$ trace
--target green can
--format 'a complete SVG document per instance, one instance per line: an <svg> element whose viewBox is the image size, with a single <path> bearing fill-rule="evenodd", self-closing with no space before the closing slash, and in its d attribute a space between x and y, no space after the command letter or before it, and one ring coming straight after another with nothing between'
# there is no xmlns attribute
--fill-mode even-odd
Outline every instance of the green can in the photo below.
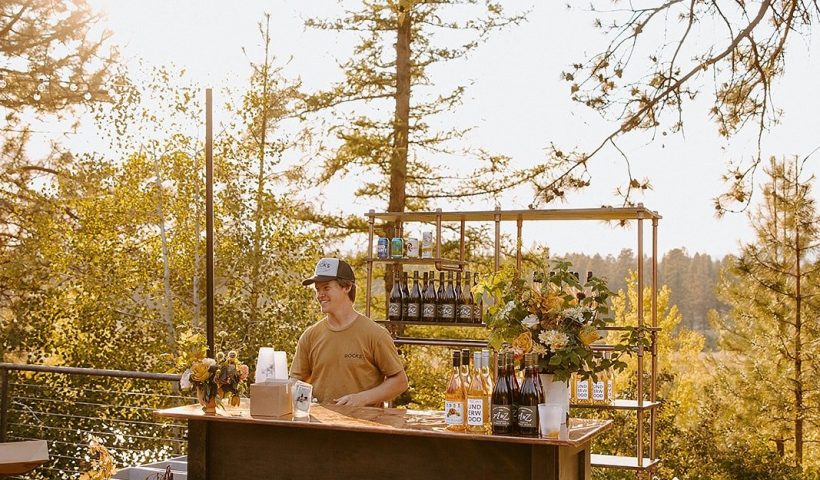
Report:
<svg viewBox="0 0 820 480"><path fill-rule="evenodd" d="M391 239L391 246L390 250L391 258L395 259L399 259L403 258L404 254L404 243L403 239L399 237L396 237Z"/></svg>

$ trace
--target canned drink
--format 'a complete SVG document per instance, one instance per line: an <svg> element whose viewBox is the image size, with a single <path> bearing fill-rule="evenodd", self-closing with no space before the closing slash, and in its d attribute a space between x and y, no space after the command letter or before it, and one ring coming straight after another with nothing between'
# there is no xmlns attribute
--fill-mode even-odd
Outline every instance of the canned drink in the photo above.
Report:
<svg viewBox="0 0 820 480"><path fill-rule="evenodd" d="M385 237L379 237L377 243L377 258L382 259L388 259L390 255L389 254L389 248L390 240Z"/></svg>
<svg viewBox="0 0 820 480"><path fill-rule="evenodd" d="M395 259L399 259L403 258L404 254L404 243L403 239L399 237L396 237L391 240L390 254L391 258Z"/></svg>
<svg viewBox="0 0 820 480"><path fill-rule="evenodd" d="M422 233L421 254L421 258L433 258L433 231L427 231Z"/></svg>
<svg viewBox="0 0 820 480"><path fill-rule="evenodd" d="M419 240L416 238L406 238L405 242L407 257L412 258L419 258Z"/></svg>

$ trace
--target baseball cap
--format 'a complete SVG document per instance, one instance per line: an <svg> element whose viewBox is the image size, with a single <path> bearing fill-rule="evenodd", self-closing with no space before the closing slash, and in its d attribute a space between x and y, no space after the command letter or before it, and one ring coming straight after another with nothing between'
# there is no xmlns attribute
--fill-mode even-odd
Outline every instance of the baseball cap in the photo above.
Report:
<svg viewBox="0 0 820 480"><path fill-rule="evenodd" d="M313 277L306 279L301 283L304 285L309 285L314 283L340 279L355 282L354 274L350 265L346 262L342 260L334 258L322 258L317 263Z"/></svg>

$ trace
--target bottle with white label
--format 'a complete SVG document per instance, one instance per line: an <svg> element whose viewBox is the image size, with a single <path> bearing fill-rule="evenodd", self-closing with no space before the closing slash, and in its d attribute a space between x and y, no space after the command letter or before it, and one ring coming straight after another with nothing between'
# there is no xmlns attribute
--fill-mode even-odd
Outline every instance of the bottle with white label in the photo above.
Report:
<svg viewBox="0 0 820 480"><path fill-rule="evenodd" d="M467 412L467 431L470 433L483 434L487 433L486 427L489 423L489 399L485 388L480 369L482 362L481 352L477 350L474 354L473 362L474 366L471 377L471 380L466 392Z"/></svg>
<svg viewBox="0 0 820 480"><path fill-rule="evenodd" d="M452 363L453 367L445 394L445 401L444 414L446 426L446 430L460 432L465 430L466 414L466 404L465 389L463 384L460 370L461 356L461 352L455 349L452 353Z"/></svg>

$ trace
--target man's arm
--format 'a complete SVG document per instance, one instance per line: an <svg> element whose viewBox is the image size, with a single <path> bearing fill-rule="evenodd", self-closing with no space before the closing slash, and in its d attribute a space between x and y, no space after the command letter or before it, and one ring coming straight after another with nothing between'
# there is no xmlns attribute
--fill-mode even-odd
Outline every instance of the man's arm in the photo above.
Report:
<svg viewBox="0 0 820 480"><path fill-rule="evenodd" d="M371 389L356 393L346 395L336 400L336 405L365 406L372 405L391 400L405 391L409 385L407 376L404 369L397 374L385 378L382 384Z"/></svg>

